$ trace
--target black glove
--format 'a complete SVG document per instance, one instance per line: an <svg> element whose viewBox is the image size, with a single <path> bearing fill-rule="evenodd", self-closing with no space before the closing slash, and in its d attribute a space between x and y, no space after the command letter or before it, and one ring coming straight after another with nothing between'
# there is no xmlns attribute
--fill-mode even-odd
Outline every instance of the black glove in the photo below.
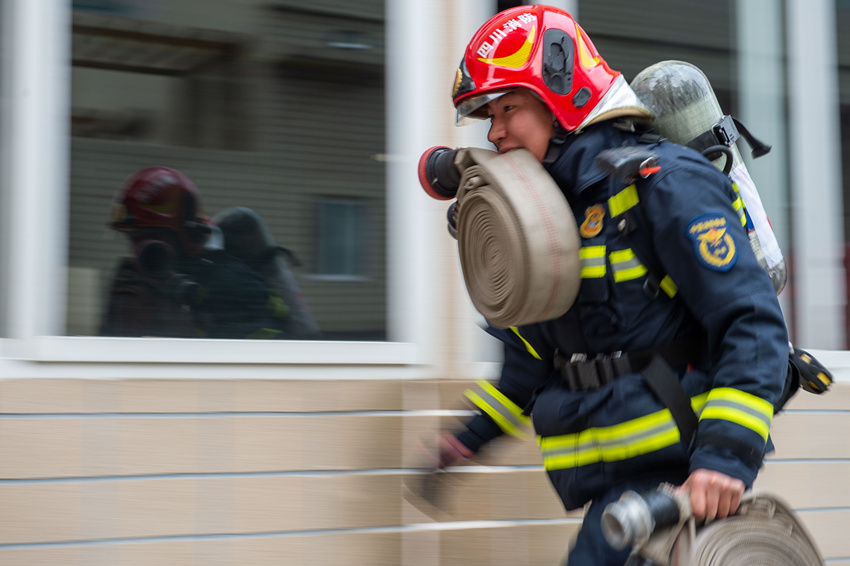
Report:
<svg viewBox="0 0 850 566"><path fill-rule="evenodd" d="M790 354L789 362L796 373L798 377L800 387L806 391L816 394L820 394L826 391L833 381L832 374L807 351L794 347Z"/></svg>

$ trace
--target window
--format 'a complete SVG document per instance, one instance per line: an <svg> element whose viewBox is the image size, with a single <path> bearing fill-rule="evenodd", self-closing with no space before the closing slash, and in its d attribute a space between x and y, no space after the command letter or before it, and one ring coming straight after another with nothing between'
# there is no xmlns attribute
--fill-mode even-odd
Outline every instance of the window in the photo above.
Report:
<svg viewBox="0 0 850 566"><path fill-rule="evenodd" d="M343 2L326 2L322 7L304 8L301 3L222 0L213 11L198 3L125 1L106 15L104 2L75 2L73 14L71 145L67 335L82 335L237 338L383 338L386 334L386 265L383 227L385 202L384 96L383 3L373 2L354 8ZM291 332L293 312L302 309L322 333ZM340 198L323 200L316 215L315 199L330 192ZM284 280L292 286L291 292L276 291Z"/></svg>
<svg viewBox="0 0 850 566"><path fill-rule="evenodd" d="M367 273L365 237L366 221L365 205L356 201L339 199L325 199L319 202L318 267L317 273L321 276L344 278L363 278Z"/></svg>

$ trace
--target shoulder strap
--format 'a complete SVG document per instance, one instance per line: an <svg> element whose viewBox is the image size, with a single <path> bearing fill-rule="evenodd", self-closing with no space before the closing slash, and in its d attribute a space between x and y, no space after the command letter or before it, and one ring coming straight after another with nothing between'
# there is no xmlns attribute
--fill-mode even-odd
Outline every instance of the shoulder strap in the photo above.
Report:
<svg viewBox="0 0 850 566"><path fill-rule="evenodd" d="M662 269L657 260L652 248L652 243L646 230L640 230L641 216L638 211L639 195L636 183L632 183L610 198L608 202L609 212L612 218L621 234L628 238L636 257L646 268L648 272L644 287L645 292L651 297L656 297L661 289L671 298L676 295L677 289L672 280Z"/></svg>

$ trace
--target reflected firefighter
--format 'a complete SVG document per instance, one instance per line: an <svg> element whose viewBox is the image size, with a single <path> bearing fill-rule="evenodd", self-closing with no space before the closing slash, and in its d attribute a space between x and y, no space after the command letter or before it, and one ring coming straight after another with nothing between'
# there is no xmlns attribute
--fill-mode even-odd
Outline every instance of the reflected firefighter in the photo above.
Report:
<svg viewBox="0 0 850 566"><path fill-rule="evenodd" d="M202 211L199 192L194 182L179 170L157 166L142 169L129 177L118 192L113 204L109 226L127 236L133 255L121 259L110 290L100 334L108 336L145 336L191 338L267 339L290 339L289 307L258 271L243 261L227 253L220 228Z"/></svg>

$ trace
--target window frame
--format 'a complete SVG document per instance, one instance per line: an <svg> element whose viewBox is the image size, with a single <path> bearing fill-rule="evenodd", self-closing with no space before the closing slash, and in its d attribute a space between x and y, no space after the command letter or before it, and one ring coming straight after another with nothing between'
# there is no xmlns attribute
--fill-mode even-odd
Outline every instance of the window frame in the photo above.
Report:
<svg viewBox="0 0 850 566"><path fill-rule="evenodd" d="M66 0L17 0L13 10L6 6L3 15L11 32L8 42L13 58L3 77L9 79L8 127L1 135L12 165L5 173L10 195L10 232L16 236L2 243L12 269L6 296L9 306L9 337L0 341L2 364L13 359L34 362L53 362L54 371L41 366L44 374L67 374L67 364L204 364L290 365L301 374L306 366L331 368L335 379L356 371L358 366L385 367L415 376L438 362L433 326L442 295L428 290L441 288L441 280L451 275L439 265L424 266L420 260L440 233L442 212L418 188L416 165L423 146L433 139L429 119L445 113L431 87L410 61L388 55L385 63L388 99L419 101L421 129L409 122L408 106L387 104L387 147L394 149L387 164L388 342L278 341L73 337L60 335L65 327L70 155L70 62L72 5ZM414 1L387 2L387 20L398 25L387 25L387 44L404 45L406 53L427 53L425 46L411 46L410 36L422 37L417 22L437 20L432 7L418 7ZM402 371L403 366L418 368L414 373Z"/></svg>

